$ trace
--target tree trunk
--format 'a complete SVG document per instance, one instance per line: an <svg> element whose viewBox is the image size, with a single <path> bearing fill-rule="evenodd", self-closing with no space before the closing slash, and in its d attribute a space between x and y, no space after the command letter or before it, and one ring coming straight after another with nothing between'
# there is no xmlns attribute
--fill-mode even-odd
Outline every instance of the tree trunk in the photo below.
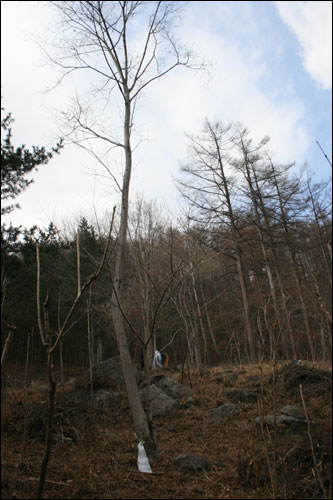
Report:
<svg viewBox="0 0 333 500"><path fill-rule="evenodd" d="M128 344L121 307L122 293L122 281L125 258L128 220L129 189L132 165L132 158L130 142L130 113L131 115L129 95L128 94L125 103L124 136L125 160L125 170L123 179L120 226L117 246L116 263L114 272L113 289L111 301L111 313L121 361L127 392L130 407L134 425L138 440L145 442L145 448L149 458L152 459L156 452L156 447L142 403L139 396L139 391L135 376L134 366L131 357Z"/></svg>
<svg viewBox="0 0 333 500"><path fill-rule="evenodd" d="M249 348L249 356L252 363L256 362L256 356L254 338L250 320L249 309L248 295L245 280L243 266L241 257L238 253L237 264L238 276L241 290L242 300L244 311L244 317L246 329L247 337Z"/></svg>

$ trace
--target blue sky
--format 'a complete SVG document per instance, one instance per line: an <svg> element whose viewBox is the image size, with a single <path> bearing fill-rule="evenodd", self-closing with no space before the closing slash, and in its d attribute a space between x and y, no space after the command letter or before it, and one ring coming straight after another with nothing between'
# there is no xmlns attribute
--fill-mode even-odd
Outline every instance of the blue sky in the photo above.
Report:
<svg viewBox="0 0 333 500"><path fill-rule="evenodd" d="M174 215L177 211L177 192L172 180L179 170L179 164L186 160L186 133L198 134L205 117L225 123L240 121L248 127L253 138L258 140L267 134L271 137L270 148L277 162L295 162L299 167L306 162L315 174L316 180L328 179L331 174L330 166L315 143L317 139L331 161L332 157L332 1L260 2L196 1L189 3L182 18L181 39L200 57L204 58L210 69L210 78L204 73L178 69L150 87L138 104L136 128L142 141L134 154L135 165L131 187L132 201L138 193L167 205ZM48 94L42 91L56 79L53 68L41 64L42 56L38 47L32 40L40 37L52 40L51 31L44 29L53 19L49 2L12 2L1 2L2 44L2 86L3 104L14 116L13 132L15 144L38 145L53 145L59 132L53 110L60 111L79 88L78 79L66 81L62 88ZM43 166L34 176L35 181L18 200L22 208L4 217L4 221L29 227L36 223L44 228L51 220L60 226L83 215L93 221L95 216L102 219L105 211L118 203L119 197L112 184L92 174L102 172L90 156L70 145L47 166ZM121 164L116 157L113 164L117 175L121 175ZM113 109L109 120L116 115Z"/></svg>

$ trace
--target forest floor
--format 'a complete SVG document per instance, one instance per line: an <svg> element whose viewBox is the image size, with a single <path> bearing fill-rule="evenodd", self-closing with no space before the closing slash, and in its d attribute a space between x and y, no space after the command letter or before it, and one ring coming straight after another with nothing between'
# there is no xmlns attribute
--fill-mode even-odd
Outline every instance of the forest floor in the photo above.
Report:
<svg viewBox="0 0 333 500"><path fill-rule="evenodd" d="M86 407L71 406L64 401L64 389L58 389L56 397L56 423L54 441L46 478L43 498L64 499L116 499L147 498L156 499L229 498L233 499L278 498L332 498L331 478L331 365L327 363L305 363L299 364L220 366L206 370L204 374L170 371L169 375L193 391L194 404L187 408L180 407L174 416L154 418L158 434L158 457L151 463L153 474L144 474L137 470L137 442L126 397L117 409L92 410ZM2 467L1 498L35 498L45 444L45 433L48 393L37 390L46 380L38 379L25 390L16 383L2 390ZM270 430L257 425L253 419L260 414L278 414L284 405L295 405L303 410L299 384L302 384L305 405L310 419L317 423L309 432L306 424L302 433L295 434L276 427ZM234 388L245 388L258 393L260 403L236 403L237 413L217 424L211 417L212 411L228 401L224 395L225 391ZM210 465L209 471L181 472L173 462L177 455L187 453L198 455L206 459ZM237 380L221 376L227 370L227 374L237 374ZM20 379L17 369L11 378ZM249 383L249 377L260 377Z"/></svg>

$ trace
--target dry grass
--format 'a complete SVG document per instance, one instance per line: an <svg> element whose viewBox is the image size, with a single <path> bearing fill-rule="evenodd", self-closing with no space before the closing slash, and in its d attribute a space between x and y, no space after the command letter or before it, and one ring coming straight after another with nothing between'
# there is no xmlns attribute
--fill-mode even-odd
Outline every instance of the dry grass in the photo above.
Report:
<svg viewBox="0 0 333 500"><path fill-rule="evenodd" d="M273 367L267 363L261 367L254 365L235 367L220 366L206 371L202 376L195 372L186 372L182 382L194 391L194 404L189 408L180 408L174 417L155 419L159 440L158 458L152 463L153 475L139 473L137 467L137 445L127 402L117 409L92 412L88 408L71 406L63 400L64 392L59 389L57 396L56 429L52 454L48 470L44 498L71 499L116 498L273 498L266 453L272 462L274 449L279 498L324 498L313 468L313 461L307 434L290 434L281 430L274 436L274 431L267 431L264 444L259 429L253 421L259 410L256 404L238 403L238 415L227 418L223 423L215 423L211 417L211 411L221 404L228 402L224 395L224 388L249 388L261 394L264 413L273 413L272 386ZM2 441L2 498L35 498L44 444L47 393L30 390L12 389L3 392ZM331 493L331 453L330 446L331 416L331 388L329 379L314 382L304 381L306 403L310 418L318 422L313 435L317 460L326 490ZM210 470L196 473L181 473L173 463L173 459L180 453L190 453L202 456L210 462ZM288 370L280 364L276 366L276 410L288 404L302 405L299 392L287 390L282 374ZM218 373L238 373L237 380L217 381ZM263 377L257 384L248 381L248 376L259 376L261 372ZM330 370L329 365L315 365L316 370ZM174 373L173 377L180 380L181 374Z"/></svg>

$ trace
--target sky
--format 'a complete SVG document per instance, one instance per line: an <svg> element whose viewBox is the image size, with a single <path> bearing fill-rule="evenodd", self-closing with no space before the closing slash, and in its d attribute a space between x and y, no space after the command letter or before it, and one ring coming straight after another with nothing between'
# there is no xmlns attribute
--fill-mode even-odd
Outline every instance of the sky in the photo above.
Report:
<svg viewBox="0 0 333 500"><path fill-rule="evenodd" d="M328 180L332 169L317 144L317 140L332 162L332 1L212 1L188 2L181 19L180 40L200 58L204 59L209 72L177 69L149 87L137 104L135 127L140 139L133 155L134 163L130 195L132 202L139 196L159 202L172 217L178 213L179 196L173 180L179 173L180 165L187 160L187 134L200 135L204 119L218 120L225 124L239 122L246 126L255 141L270 135L269 148L276 162L288 163L296 162L296 169L307 163L316 181ZM13 115L13 144L18 145L52 147L58 141L60 124L57 117L81 88L80 78L68 79L54 91L45 92L57 79L56 69L46 64L42 51L35 40L53 41L49 26L56 18L49 2L1 1L1 67L2 107ZM36 224L44 229L52 221L60 228L84 216L91 222L101 221L114 205L119 205L119 194L95 159L75 145L67 145L59 155L33 173L34 182L16 200L22 207L3 217L2 222L30 227ZM112 168L118 179L122 171L121 163L115 158ZM116 105L109 117L118 116L119 110Z"/></svg>

